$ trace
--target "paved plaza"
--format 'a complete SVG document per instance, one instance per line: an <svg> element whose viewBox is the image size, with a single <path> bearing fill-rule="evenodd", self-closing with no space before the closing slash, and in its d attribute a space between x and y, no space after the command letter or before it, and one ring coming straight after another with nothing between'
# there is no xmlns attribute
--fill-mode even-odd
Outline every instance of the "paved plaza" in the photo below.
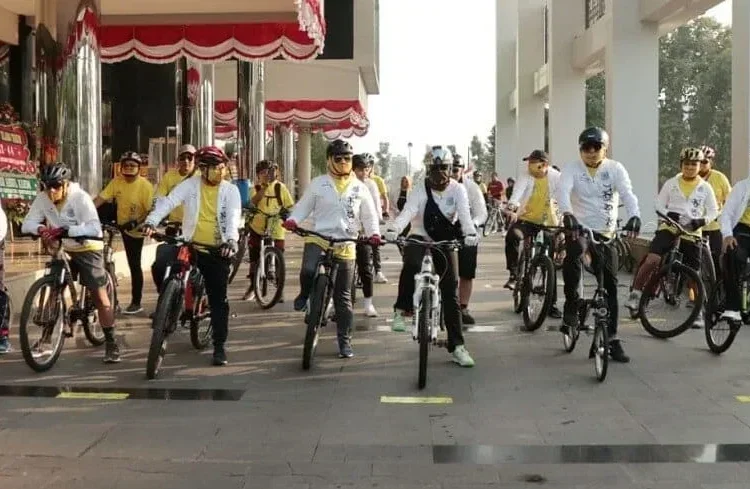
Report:
<svg viewBox="0 0 750 489"><path fill-rule="evenodd" d="M16 351L0 360L0 489L281 488L434 488L747 489L750 485L750 401L750 355L750 336L743 330L732 348L720 358L708 352L702 331L692 330L668 342L652 339L635 321L623 320L621 328L631 364L613 364L603 385L595 381L585 338L573 354L563 353L560 334L546 329L554 320L535 333L520 332L521 318L511 312L511 295L501 287L506 281L502 237L495 235L483 241L472 309L479 324L465 333L467 345L478 365L466 370L452 364L446 351L432 351L425 390L417 390L417 347L409 335L389 332L390 316L400 264L396 248L383 248L384 269L391 282L376 286L375 304L382 317L365 319L359 302L354 335L355 359L338 360L332 328L325 332L312 370L301 370L302 316L291 309L297 289L300 241L290 240L287 300L270 311L239 301L247 282L243 277L231 288L232 312L228 350L230 364L223 368L209 367L210 351L195 352L186 333L173 338L159 379L145 380L145 361L150 332L147 316L156 303L153 288L147 290L144 315L119 319L119 332L125 347L122 363L110 367L101 363L102 350L88 347L82 337L69 340L57 365L47 373L35 374L24 363L15 340ZM625 297L630 276L622 275L621 294ZM129 284L121 284L121 296L127 301ZM126 400L102 400L103 394Z"/></svg>

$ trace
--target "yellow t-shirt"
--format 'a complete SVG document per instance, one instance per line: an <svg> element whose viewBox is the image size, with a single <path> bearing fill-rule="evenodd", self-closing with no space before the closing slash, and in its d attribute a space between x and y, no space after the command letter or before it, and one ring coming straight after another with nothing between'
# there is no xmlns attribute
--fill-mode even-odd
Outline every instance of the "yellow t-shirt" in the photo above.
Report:
<svg viewBox="0 0 750 489"><path fill-rule="evenodd" d="M482 194L485 195L489 192L488 191L486 184L483 182L481 183L478 184L478 185Z"/></svg>
<svg viewBox="0 0 750 489"><path fill-rule="evenodd" d="M192 240L197 243L213 246L219 246L221 243L221 237L218 220L217 206L218 198L219 185L211 186L202 182L200 186L200 202L198 215L198 219Z"/></svg>
<svg viewBox="0 0 750 489"><path fill-rule="evenodd" d="M153 206L154 190L152 185L146 178L139 176L132 182L127 182L121 175L109 182L109 184L100 193L98 197L108 202L115 200L117 204L117 225L123 225L131 221L143 221ZM132 231L125 232L132 237L140 237L144 236L140 232Z"/></svg>
<svg viewBox="0 0 750 489"><path fill-rule="evenodd" d="M339 243L334 246L335 249L334 254L335 257L342 260L354 260L356 257L356 247L355 243ZM336 190L339 195L343 194L353 180L353 177L351 176L344 178L331 177L334 183ZM318 245L325 250L329 247L329 243L325 240L321 238L313 236L309 236L305 238L305 242Z"/></svg>
<svg viewBox="0 0 750 489"><path fill-rule="evenodd" d="M706 180L712 188L714 192L718 206L718 210L721 211L731 190L731 185L727 177L721 172L715 170L711 170ZM720 226L718 220L714 220L706 225L702 230L709 231L719 230Z"/></svg>
<svg viewBox="0 0 750 489"><path fill-rule="evenodd" d="M181 175L177 169L171 169L162 178L158 185L156 192L156 197L166 197L174 188L188 177ZM183 207L179 206L170 213L167 220L174 222L182 222L184 213ZM200 171L196 170L193 175L200 175Z"/></svg>
<svg viewBox="0 0 750 489"><path fill-rule="evenodd" d="M369 176L375 183L378 189L381 198L387 196L388 194L387 188L384 179L378 175L373 173ZM380 203L376 203L376 206L379 206Z"/></svg>
<svg viewBox="0 0 750 489"><path fill-rule="evenodd" d="M262 198L257 205L258 209L267 214L274 215L279 213L282 207L288 209L294 205L294 201L287 187L282 183L276 180L267 185ZM258 234L262 235L265 231L268 224L269 218L261 214L256 214L253 219L250 225L251 229ZM281 226L282 220L279 218L272 220L273 224L273 228L271 234L274 240L284 240L285 236L285 229ZM279 185L279 196L283 205L284 206L280 206L276 195L276 186ZM256 192L254 186L251 193L251 200Z"/></svg>
<svg viewBox="0 0 750 489"><path fill-rule="evenodd" d="M547 176L534 179L534 188L531 195L524 208L524 212L518 219L540 225L550 225L550 221L553 215L550 201L549 186L549 181Z"/></svg>

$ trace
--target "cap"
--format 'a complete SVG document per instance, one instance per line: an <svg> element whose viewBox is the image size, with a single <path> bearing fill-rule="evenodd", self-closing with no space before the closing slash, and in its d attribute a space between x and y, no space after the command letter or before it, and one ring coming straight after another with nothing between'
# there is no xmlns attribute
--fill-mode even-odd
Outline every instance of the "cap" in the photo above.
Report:
<svg viewBox="0 0 750 489"><path fill-rule="evenodd" d="M185 144L181 146L179 150L178 155L181 155L187 153L194 155L197 151L195 147L193 145L189 144Z"/></svg>
<svg viewBox="0 0 750 489"><path fill-rule="evenodd" d="M537 160L540 161L548 162L549 158L546 152L542 150L533 150L530 155L524 158L523 157L523 161Z"/></svg>

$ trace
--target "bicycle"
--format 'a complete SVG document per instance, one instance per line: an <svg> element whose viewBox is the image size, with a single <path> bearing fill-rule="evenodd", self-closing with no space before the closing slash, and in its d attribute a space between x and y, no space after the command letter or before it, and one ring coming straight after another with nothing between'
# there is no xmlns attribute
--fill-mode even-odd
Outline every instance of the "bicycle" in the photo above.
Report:
<svg viewBox="0 0 750 489"><path fill-rule="evenodd" d="M252 214L259 213L267 218L266 228L260 240L259 259L248 287L243 297L245 301L254 291L256 303L263 309L270 309L279 302L282 296L285 282L285 262L283 252L275 247L274 240L271 233L274 227L274 223L280 219L281 214L268 214L255 207ZM272 295L268 295L269 285L275 285L275 290ZM243 242L247 242L247 238L243 238Z"/></svg>
<svg viewBox="0 0 750 489"><path fill-rule="evenodd" d="M359 239L351 238L332 238L313 231L300 228L296 228L293 232L303 237L308 236L315 236L327 241L329 245L319 259L316 268L316 273L306 309L307 313L305 318L306 330L303 346L303 357L302 366L305 371L310 369L318 343L320 330L326 326L329 319L326 311L332 298L333 290L338 270L338 264L334 257L335 247L351 243L356 243Z"/></svg>
<svg viewBox="0 0 750 489"><path fill-rule="evenodd" d="M614 243L618 258L618 271L625 271L628 273L632 273L634 268L634 261L629 243L624 239L625 235L624 233L619 233L615 235ZM617 219L617 228L620 229L622 219ZM621 204L620 207L624 207Z"/></svg>
<svg viewBox="0 0 750 489"><path fill-rule="evenodd" d="M26 294L22 308L19 327L19 338L23 357L28 366L37 372L44 372L53 367L61 354L65 338L74 337L74 326L79 323L86 338L93 346L101 346L105 341L104 333L99 322L98 313L89 289L81 284L78 290L75 283L78 274L72 271L67 253L63 249L61 237L49 250L52 259L45 264L45 275L33 283ZM107 289L110 303L114 308L115 300L115 280L107 269ZM41 336L36 341L32 341L32 324L41 329ZM89 236L70 238L76 240L104 241L103 237Z"/></svg>
<svg viewBox="0 0 750 489"><path fill-rule="evenodd" d="M639 304L638 315L645 330L654 337L664 339L675 337L687 330L699 316L707 296L703 280L697 271L683 263L680 248L682 237L690 234L684 227L663 213L656 211L657 216L676 230L678 234L669 252L662 257L658 270L652 274L646 282ZM649 309L650 303L661 296L665 304L671 307L667 317L680 308L682 301L680 297L683 292L692 293L693 297L688 297L688 301L694 304L687 319L674 328L668 329L657 329L656 324L667 319L659 317L650 318ZM710 284L714 282L713 262L709 249L708 260L703 260L703 255L708 246L707 238L698 238L697 244L699 251L698 258L702 268L706 269L707 279Z"/></svg>
<svg viewBox="0 0 750 489"><path fill-rule="evenodd" d="M249 258L245 260L245 256L248 245L249 225L248 218L252 218L252 215L255 209L247 208L243 208L242 213L242 224L239 229L238 249L231 260L230 267L230 273L228 279L228 284L231 284L239 270L244 260L249 263Z"/></svg>
<svg viewBox="0 0 750 489"><path fill-rule="evenodd" d="M104 235L103 242L103 257L106 270L112 278L114 286L114 301L113 305L115 313L119 314L121 310L117 293L117 288L119 285L119 281L116 274L116 270L114 258L114 250L112 245L115 235L120 232L120 228L113 223L102 223L102 230Z"/></svg>
<svg viewBox="0 0 750 489"><path fill-rule="evenodd" d="M592 248L588 245L580 257L585 271L595 276L597 284L593 296L589 299L584 299L584 290L582 278L579 284L579 301L577 305L578 319L578 326L574 328L563 331L563 342L565 351L569 353L573 352L582 331L591 331L586 325L589 313L593 313L594 323L592 341L589 352L589 358L593 359L596 379L600 382L604 381L607 374L609 358L609 337L608 328L610 312L608 302L608 294L604 286L604 266L601 262L610 259L602 254L602 249L607 250L615 238L596 240L593 230L579 226L578 230L586 237L589 245L594 244L593 250L600 262L597 272L590 265L585 258L590 255Z"/></svg>
<svg viewBox="0 0 750 489"><path fill-rule="evenodd" d="M178 322L183 329L189 329L191 344L197 350L204 350L211 338L212 332L211 314L203 278L195 263L196 247L205 248L211 253L217 253L218 247L209 246L182 238L154 232L151 236L156 240L179 246L176 260L168 266L152 322L152 334L147 358L146 375L148 379L153 379L157 376L166 352L167 339L177 330Z"/></svg>
<svg viewBox="0 0 750 489"><path fill-rule="evenodd" d="M540 225L530 225L534 232L524 233L523 246L519 259L517 276L520 277L514 290L514 302L517 301L522 312L524 324L526 331L535 331L543 324L553 304L552 300L555 295L557 285L555 264L550 256L552 245L546 234L562 228ZM541 297L541 305L537 308L532 306L530 302L532 295ZM540 281L535 283L537 272L539 273Z"/></svg>
<svg viewBox="0 0 750 489"><path fill-rule="evenodd" d="M722 320L721 317L726 308L726 296L724 280L717 281L712 288L707 305L704 328L706 341L710 351L716 354L721 354L729 349L743 324L750 325L750 257L745 262L745 269L740 280L740 296L741 300L740 311L741 321ZM728 325L728 334L723 340L719 339L719 327L722 323ZM750 238L750 234L738 233L734 236Z"/></svg>
<svg viewBox="0 0 750 489"><path fill-rule="evenodd" d="M447 340L439 339L437 334L445 328L442 321L442 304L439 284L442 277L435 273L433 257L433 250L438 249L439 253L444 253L440 248L446 248L452 252L458 249L461 245L458 240L430 241L419 240L412 237L399 237L394 243L404 246L408 244L424 248L421 271L415 275L415 292L413 296L414 312L412 327L412 337L419 345L418 389L423 389L426 384L428 355L430 346L447 347Z"/></svg>
<svg viewBox="0 0 750 489"><path fill-rule="evenodd" d="M482 226L482 232L484 237L487 237L492 234L504 229L505 223L501 206L493 203L490 207L486 221Z"/></svg>

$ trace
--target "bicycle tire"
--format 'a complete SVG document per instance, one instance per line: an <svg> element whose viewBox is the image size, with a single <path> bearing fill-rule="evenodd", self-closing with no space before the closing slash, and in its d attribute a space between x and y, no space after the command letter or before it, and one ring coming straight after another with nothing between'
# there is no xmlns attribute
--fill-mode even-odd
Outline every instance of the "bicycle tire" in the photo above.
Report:
<svg viewBox="0 0 750 489"><path fill-rule="evenodd" d="M626 263L627 251L621 237L617 236L615 240L615 246L618 262L618 271L623 271L625 267Z"/></svg>
<svg viewBox="0 0 750 489"><path fill-rule="evenodd" d="M694 303L704 305L705 292L703 284L697 272L684 264L678 263L673 263L670 271L670 265L666 265L653 274L647 283L640 300L638 312L641 322L645 330L654 337L661 339L666 339L678 336L691 327L703 307L693 307L687 320L682 323L677 327L666 331L657 329L649 319L645 313L648 304L654 295L646 291L657 291L661 286L661 282L670 272L683 276L687 287L687 282L691 281L696 284Z"/></svg>
<svg viewBox="0 0 750 489"><path fill-rule="evenodd" d="M597 319L592 340L592 357L594 364L595 377L599 382L603 382L607 375L609 359L609 338L607 328L607 320L601 319ZM601 364L596 361L599 360Z"/></svg>
<svg viewBox="0 0 750 489"><path fill-rule="evenodd" d="M53 323L54 327L58 326L58 321L65 321L65 310L62 299L59 296L61 292L56 281L56 277L51 275L40 278L32 284L27 293L23 303L19 326L19 338L22 354L25 361L30 368L36 372L45 372L54 366L60 355L63 347L65 334L62 330L57 342L53 346L52 354L46 362L40 363L33 356L29 339L29 323L31 310L33 306L32 302L40 290L44 287L49 287L51 292L46 300L55 300L55 315ZM66 326L62 323L61 328Z"/></svg>
<svg viewBox="0 0 750 489"><path fill-rule="evenodd" d="M495 211L491 212L484 224L482 231L483 237L487 237L492 234L493 230L494 230L493 227L495 223Z"/></svg>
<svg viewBox="0 0 750 489"><path fill-rule="evenodd" d="M181 312L182 307L182 286L178 279L174 278L170 278L164 285L158 301L152 324L152 332L147 359L146 370L146 375L149 380L156 378L162 365L166 350L166 342L169 335L170 328L170 324L177 321Z"/></svg>
<svg viewBox="0 0 750 489"><path fill-rule="evenodd" d="M515 287L513 290L514 312L518 314L523 310L524 306L522 298L522 288L524 287L525 279L525 274L518 274L520 275L517 279ZM519 255L517 271L518 270L523 272L526 259L526 255L523 250Z"/></svg>
<svg viewBox="0 0 750 489"><path fill-rule="evenodd" d="M197 350L202 350L207 347L212 338L212 332L211 311L205 289L205 284L201 278L200 282L194 285L194 305L190 320L190 338L192 346ZM201 323L208 318L208 324L204 332L201 332Z"/></svg>
<svg viewBox="0 0 750 489"><path fill-rule="evenodd" d="M427 370L427 365L429 349L429 345L431 341L428 320L428 315L431 309L431 295L429 290L425 289L422 292L422 298L420 304L418 330L419 356L418 388L422 389L426 386Z"/></svg>
<svg viewBox="0 0 750 489"><path fill-rule="evenodd" d="M535 331L540 328L546 319L551 307L556 285L556 274L553 262L547 255L541 254L533 258L529 271L529 280L526 281L528 285L524 293L524 306L522 312L525 329L530 332ZM541 269L544 279L544 291L545 297L538 317L534 320L530 317L529 310L529 299L532 288L531 278L534 277L534 273L537 268Z"/></svg>
<svg viewBox="0 0 750 489"><path fill-rule="evenodd" d="M713 291L717 281L717 277L713 258L708 247L705 244L701 243L702 251L702 258L700 265L700 277L704 287L704 292ZM707 301L710 295L707 293L705 297Z"/></svg>
<svg viewBox="0 0 750 489"><path fill-rule="evenodd" d="M581 299L579 299L579 304L577 312L579 327L574 327L569 329L569 334L563 334L563 342L564 350L568 353L572 353L574 350L580 337L580 328L584 326L587 318L588 308L585 302Z"/></svg>
<svg viewBox="0 0 750 489"><path fill-rule="evenodd" d="M320 326L323 320L327 308L326 293L330 278L326 275L320 274L315 277L312 295L309 304L309 312L307 316L307 325L303 348L303 357L302 366L304 370L309 370L312 364L317 343Z"/></svg>
<svg viewBox="0 0 750 489"><path fill-rule="evenodd" d="M283 253L278 248L272 247L266 247L264 251L264 256L260 258L265 260L269 257L275 257L276 263L276 283L277 287L275 293L269 300L265 300L265 296L261 292L262 286L259 271L260 267L256 266L253 281L253 285L255 289L256 301L262 310L269 309L276 305L282 297L285 281L285 263ZM267 262L264 269L268 270Z"/></svg>
<svg viewBox="0 0 750 489"><path fill-rule="evenodd" d="M101 320L98 316L98 311L97 314L97 320L101 334L97 334L95 331L95 325L91 324L87 318L83 323L83 329L86 339L94 346L100 346L104 344L106 340L101 324ZM114 311L116 307L116 287L113 276L108 271L108 281L107 286L108 296L110 300L110 304ZM87 289L87 293L91 292Z"/></svg>
<svg viewBox="0 0 750 489"><path fill-rule="evenodd" d="M112 306L115 314L120 314L121 310L119 303L119 298L117 293L117 289L119 282L117 278L115 264L112 262L106 265L106 269L113 281L114 287L114 302L112 302Z"/></svg>
<svg viewBox="0 0 750 489"><path fill-rule="evenodd" d="M231 284L238 272L242 264L247 247L247 237L246 233L242 232L240 234L238 249L237 253L233 256L230 265L230 272L227 283Z"/></svg>
<svg viewBox="0 0 750 489"><path fill-rule="evenodd" d="M720 317L724 310L724 301L725 299L723 281L718 281L714 287L707 302L707 308L704 328L706 341L710 351L717 355L726 352L731 346L741 327L741 322L737 325L731 326L727 338L721 343L715 341L710 331L720 322Z"/></svg>

